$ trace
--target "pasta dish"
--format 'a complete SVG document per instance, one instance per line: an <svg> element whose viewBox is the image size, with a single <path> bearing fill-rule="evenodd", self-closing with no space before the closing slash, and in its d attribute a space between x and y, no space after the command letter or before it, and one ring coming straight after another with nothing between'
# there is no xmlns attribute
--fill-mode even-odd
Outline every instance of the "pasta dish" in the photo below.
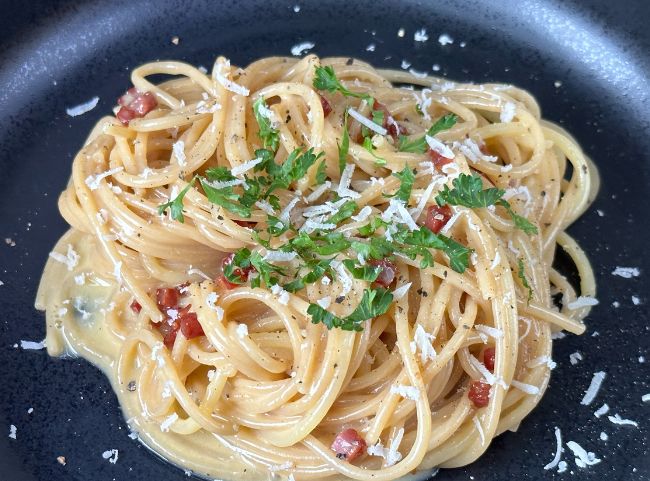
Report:
<svg viewBox="0 0 650 481"><path fill-rule="evenodd" d="M176 61L151 62L132 71L132 86L119 100L112 115L100 119L73 162L71 179L59 199L59 210L71 227L49 255L35 305L46 313L48 353L83 357L101 368L112 382L134 437L162 456L192 473L229 480L304 479L394 480L415 471L463 466L479 458L496 435L516 427L544 396L552 367L552 337L560 330L581 334L596 285L589 260L565 229L587 209L598 187L597 170L568 133L543 119L533 96L511 85L458 83L391 70L379 70L357 59L305 57L301 58L263 58L242 69L219 56L210 72ZM552 265L558 245L574 263L581 283L575 287ZM148 79L154 75L168 78L157 85Z"/></svg>

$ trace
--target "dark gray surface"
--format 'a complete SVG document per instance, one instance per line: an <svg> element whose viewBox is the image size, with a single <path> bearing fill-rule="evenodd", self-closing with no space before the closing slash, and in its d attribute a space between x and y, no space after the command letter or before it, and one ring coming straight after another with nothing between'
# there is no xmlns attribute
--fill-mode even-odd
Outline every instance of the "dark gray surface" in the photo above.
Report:
<svg viewBox="0 0 650 481"><path fill-rule="evenodd" d="M128 431L108 382L97 370L83 361L50 359L44 351L23 351L12 346L22 339L39 340L44 336L44 317L32 308L39 276L49 250L65 228L55 202L69 175L71 160L95 121L107 112L129 84L129 68L155 58L175 58L210 66L214 56L222 53L241 65L261 56L289 53L291 46L303 40L314 40L319 55L352 55L368 60L378 66L397 67L407 58L417 70L429 70L435 62L450 79L511 82L530 90L540 101L545 117L567 127L599 166L604 182L595 204L570 230L592 258L598 280L600 305L593 310L585 336L570 336L556 343L554 357L558 363L547 395L518 431L499 437L477 464L439 474L435 480L570 479L650 480L648 429L650 406L640 400L650 389L649 315L648 206L650 131L648 80L650 76L650 1L586 1L581 2L521 1L354 2L280 2L273 1L209 2L57 2L0 1L0 226L0 238L14 239L15 248L0 241L0 366L0 479L13 481L42 480L187 480L183 472L167 464L127 437ZM603 459L599 465L578 469L568 448L563 456L571 471L560 475L542 470L555 451L554 426L561 427L565 440L573 439ZM595 371L604 370L609 374L592 407L578 404ZM639 428L615 425L592 414L605 401L616 414L639 421ZM97 95L102 99L96 109L78 118L67 117L64 109ZM641 277L624 279L610 275L616 265L640 267ZM429 42L414 44L413 32L423 26L429 33ZM121 453L115 466L102 458L102 452L115 448ZM442 47L436 40L443 31L454 37L454 44ZM586 359L572 367L567 356L579 350ZM10 423L17 426L17 440L8 439ZM169 42L174 34L182 39L177 47ZM599 440L601 430L610 435L607 443ZM68 459L65 467L56 462L60 454ZM642 305L633 305L631 295L640 296ZM404 39L396 36L400 26L407 30ZM374 52L365 51L370 42L377 44ZM291 8L297 3L302 7L298 14Z"/></svg>

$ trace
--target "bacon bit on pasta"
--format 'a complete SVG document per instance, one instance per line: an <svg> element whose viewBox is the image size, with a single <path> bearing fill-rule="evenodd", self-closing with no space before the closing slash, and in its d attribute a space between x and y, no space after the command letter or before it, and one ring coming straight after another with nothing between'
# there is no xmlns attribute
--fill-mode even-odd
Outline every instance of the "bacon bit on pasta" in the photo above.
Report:
<svg viewBox="0 0 650 481"><path fill-rule="evenodd" d="M130 121L135 118L139 118L143 117L157 106L157 101L153 93L149 92L140 92L134 87L132 87L123 95L118 99L118 103L121 107L116 115L122 124L128 126Z"/></svg>
<svg viewBox="0 0 650 481"><path fill-rule="evenodd" d="M452 215L451 209L446 205L442 207L435 205L431 205L428 209L426 215L425 222L425 226L433 232L438 234L440 231L449 220Z"/></svg>
<svg viewBox="0 0 650 481"><path fill-rule="evenodd" d="M383 119L383 126L388 132L396 143L400 134L404 134L401 130L399 125L389 111L385 105L375 100L373 106L373 110L381 110L384 114Z"/></svg>
<svg viewBox="0 0 650 481"><path fill-rule="evenodd" d="M328 117L328 116L332 111L333 110L330 103L329 102L325 97L319 94L321 105L324 113L324 117Z"/></svg>
<svg viewBox="0 0 650 481"><path fill-rule="evenodd" d="M139 314L141 311L142 307L138 301L134 299L130 305L131 310L136 314Z"/></svg>
<svg viewBox="0 0 650 481"><path fill-rule="evenodd" d="M200 336L205 335L202 327L198 320L196 313L192 312L189 312L191 305L188 305L180 311L179 310L178 319L180 323L180 329L183 334L187 339L191 339Z"/></svg>
<svg viewBox="0 0 650 481"><path fill-rule="evenodd" d="M174 308L178 305L180 294L177 288L158 288L156 291L157 306L163 311Z"/></svg>
<svg viewBox="0 0 650 481"><path fill-rule="evenodd" d="M443 156L434 150L429 148L428 153L436 169L440 171L444 165L451 163L454 160Z"/></svg>
<svg viewBox="0 0 650 481"><path fill-rule="evenodd" d="M235 223L243 227L251 228L255 227L257 223L255 222L239 220L234 220Z"/></svg>
<svg viewBox="0 0 650 481"><path fill-rule="evenodd" d="M169 319L161 322L157 324L154 324L163 337L163 343L168 349L172 349L175 342L180 325L179 321L174 319L171 323Z"/></svg>
<svg viewBox="0 0 650 481"><path fill-rule="evenodd" d="M342 431L337 435L330 448L336 453L337 458L347 460L349 463L366 452L367 445L365 441L355 429L350 428Z"/></svg>
<svg viewBox="0 0 650 481"><path fill-rule="evenodd" d="M397 268L394 263L387 259L377 260L373 259L369 259L368 262L369 265L382 268L377 278L374 282L378 285L385 288L389 287L393 283L396 274Z"/></svg>
<svg viewBox="0 0 650 481"><path fill-rule="evenodd" d="M239 277L242 282L247 282L250 274L256 270L253 266L248 267L242 270L238 268L232 272ZM217 278L217 283L221 285L227 289L232 289L239 286L238 284L232 283L222 274ZM231 264L233 260L235 255L234 253L230 253L223 259L222 264L222 269L227 265Z"/></svg>
<svg viewBox="0 0 650 481"><path fill-rule="evenodd" d="M483 362L485 366L490 372L494 372L495 358L495 347L486 347L483 352Z"/></svg>
<svg viewBox="0 0 650 481"><path fill-rule="evenodd" d="M480 380L481 381L471 381L469 386L468 397L475 407L480 408L487 406L489 403L490 385L484 381Z"/></svg>

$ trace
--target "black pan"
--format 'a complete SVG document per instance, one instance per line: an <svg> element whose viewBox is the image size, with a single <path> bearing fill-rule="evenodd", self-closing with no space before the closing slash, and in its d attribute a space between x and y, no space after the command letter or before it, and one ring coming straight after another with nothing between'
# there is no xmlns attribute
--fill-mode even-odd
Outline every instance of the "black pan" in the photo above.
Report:
<svg viewBox="0 0 650 481"><path fill-rule="evenodd" d="M589 331L581 337L569 336L556 342L554 356L557 363L547 395L516 433L507 433L495 440L483 458L469 467L439 473L435 480L566 479L650 480L648 441L650 405L640 400L649 391L650 363L648 308L650 301L649 225L650 101L648 94L650 71L650 1L601 0L558 2L539 0L440 1L354 1L284 2L264 0L226 1L92 2L11 0L0 3L0 219L0 308L0 479L10 481L45 480L187 480L182 471L164 462L131 439L114 395L104 375L84 361L52 359L43 351L26 351L13 346L21 340L41 340L44 336L44 317L32 308L39 277L49 251L66 227L57 211L56 200L69 175L72 158L96 120L109 111L129 83L129 69L148 60L173 58L210 66L214 56L222 53L241 66L261 56L290 53L291 46L306 39L315 42L318 55L354 55L380 66L398 68L404 58L419 70L430 71L435 63L449 79L510 82L530 90L540 101L545 117L567 127L601 169L603 184L594 206L570 229L594 262L601 300L588 320ZM603 459L600 464L583 469L576 467L569 449L563 454L572 473L557 474L542 469L554 456L554 426L561 427L565 440L575 440ZM609 374L595 402L589 408L579 404L594 372L602 370ZM605 401L621 417L638 421L639 427L619 426L592 414ZM98 95L98 107L81 117L69 118L64 109ZM641 276L627 279L611 275L616 266L633 266L641 269ZM426 27L430 40L415 44L412 38L416 29ZM119 461L114 465L101 457L107 449L119 449ZM441 33L450 34L455 43L443 47L437 40ZM572 367L568 354L580 351L585 359ZM8 438L11 424L17 427L16 440ZM602 430L610 437L606 443L598 438ZM58 455L67 458L65 467L57 462ZM170 43L173 36L181 38L178 46ZM633 305L632 296L639 296L641 305Z"/></svg>

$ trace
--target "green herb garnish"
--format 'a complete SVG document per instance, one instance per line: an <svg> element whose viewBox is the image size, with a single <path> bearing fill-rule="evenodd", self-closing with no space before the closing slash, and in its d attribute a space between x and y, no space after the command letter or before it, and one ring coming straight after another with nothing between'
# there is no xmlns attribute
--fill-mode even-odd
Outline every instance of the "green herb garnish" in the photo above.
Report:
<svg viewBox="0 0 650 481"><path fill-rule="evenodd" d="M274 152L277 151L279 144L279 132L272 127L272 122L268 115L270 111L263 97L261 97L253 103L253 109L254 115L259 127L258 135L262 141L264 147L270 149Z"/></svg>
<svg viewBox="0 0 650 481"><path fill-rule="evenodd" d="M164 215L169 207L171 216L171 218L184 224L183 205L183 200L185 196L191 187L195 184L197 177L195 176L178 194L175 198L169 201L158 206L158 215Z"/></svg>
<svg viewBox="0 0 650 481"><path fill-rule="evenodd" d="M310 304L306 312L312 316L312 323L316 324L323 323L328 329L337 328L349 331L359 331L363 330L361 323L365 321L379 316L387 312L392 302L393 298L392 294L387 290L379 288L377 289L366 289L359 304L352 313L344 318L337 317L316 304Z"/></svg>
<svg viewBox="0 0 650 481"><path fill-rule="evenodd" d="M410 141L407 136L401 135L400 134L398 144L398 150L402 152L421 153L425 153L428 149L425 136L418 137ZM438 133L453 127L457 121L457 116L454 114L447 114L435 122L427 131L425 135L431 136L432 137Z"/></svg>

